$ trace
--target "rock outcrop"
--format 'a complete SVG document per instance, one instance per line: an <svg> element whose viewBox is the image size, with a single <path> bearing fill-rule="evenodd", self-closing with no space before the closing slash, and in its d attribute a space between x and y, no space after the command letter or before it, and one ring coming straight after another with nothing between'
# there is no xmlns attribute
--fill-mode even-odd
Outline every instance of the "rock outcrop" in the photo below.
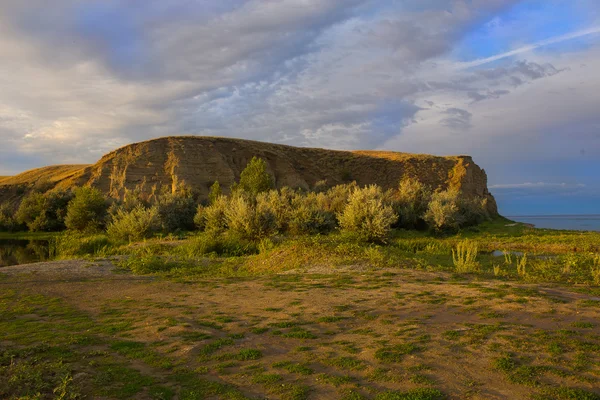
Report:
<svg viewBox="0 0 600 400"><path fill-rule="evenodd" d="M236 182L249 160L254 156L263 157L278 187L288 186L311 189L320 181L325 181L328 186L354 181L360 185L377 184L386 189L396 187L404 176L414 177L435 188L445 189L450 187L459 189L466 197L478 197L487 198L490 211L497 214L496 202L488 190L486 173L474 163L471 157L465 156L442 157L394 152L364 151L340 151L297 147L237 139L209 137L190 136L186 137L167 137L129 145L105 155L96 164L80 166L53 166L30 171L0 181L0 201L25 193L35 185L43 184L58 188L87 185L97 187L111 197L122 197L126 190L137 188L148 193L159 190L166 186L171 189L183 184L191 186L203 196L207 196L210 187L217 179L226 192Z"/></svg>

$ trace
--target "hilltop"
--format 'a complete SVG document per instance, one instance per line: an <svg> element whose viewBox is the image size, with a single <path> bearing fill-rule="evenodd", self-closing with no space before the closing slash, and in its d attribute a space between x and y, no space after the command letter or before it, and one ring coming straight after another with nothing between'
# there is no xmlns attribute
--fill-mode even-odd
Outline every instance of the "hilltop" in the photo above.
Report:
<svg viewBox="0 0 600 400"><path fill-rule="evenodd" d="M165 186L173 188L181 184L191 185L201 196L206 196L211 186L217 179L226 192L239 178L241 172L253 156L262 157L267 163L269 172L273 175L277 187L287 186L296 188L311 189L323 181L329 186L354 181L360 185L377 184L385 189L395 187L403 177L413 177L435 188L446 189L450 187L460 189L465 197L486 197L491 213L497 213L496 203L488 190L486 173L468 156L453 156L443 157L427 155L377 151L344 151L297 147L238 139L194 136L178 136L161 138L128 145L107 154L93 165L62 165L39 168L11 177L0 178L0 201L15 201L37 185L48 189L90 185L98 188L110 197L121 198L127 189L138 188L147 193L158 190Z"/></svg>

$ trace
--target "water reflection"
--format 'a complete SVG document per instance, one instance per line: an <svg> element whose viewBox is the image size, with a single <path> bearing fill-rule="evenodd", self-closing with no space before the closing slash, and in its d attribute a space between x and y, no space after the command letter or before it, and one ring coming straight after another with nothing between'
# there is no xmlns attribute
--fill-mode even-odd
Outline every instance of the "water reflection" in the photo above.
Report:
<svg viewBox="0 0 600 400"><path fill-rule="evenodd" d="M48 260L49 256L49 245L48 241L40 240L24 240L0 239L0 267L30 263Z"/></svg>

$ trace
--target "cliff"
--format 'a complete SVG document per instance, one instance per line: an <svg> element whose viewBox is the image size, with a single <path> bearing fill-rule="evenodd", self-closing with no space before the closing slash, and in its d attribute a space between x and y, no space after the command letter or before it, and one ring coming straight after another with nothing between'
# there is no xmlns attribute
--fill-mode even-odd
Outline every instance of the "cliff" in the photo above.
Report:
<svg viewBox="0 0 600 400"><path fill-rule="evenodd" d="M226 192L235 181L253 155L263 158L278 187L288 186L309 189L314 187L317 182L325 180L328 186L354 181L361 185L376 183L384 188L396 187L401 179L406 176L417 178L435 188L457 187L467 197L487 197L491 213L497 213L496 202L487 189L487 175L467 156L439 157L435 156L392 152L364 151L340 151L310 148L303 148L237 139L192 136L188 137L167 137L129 145L111 152L92 165L56 166L41 168L0 180L0 201L13 200L30 190L35 185L45 185L50 188L69 188L75 186L90 185L98 188L111 197L120 198L127 189L141 188L148 193L166 186L172 188L182 184L190 185L203 196L207 195L211 185L217 179Z"/></svg>

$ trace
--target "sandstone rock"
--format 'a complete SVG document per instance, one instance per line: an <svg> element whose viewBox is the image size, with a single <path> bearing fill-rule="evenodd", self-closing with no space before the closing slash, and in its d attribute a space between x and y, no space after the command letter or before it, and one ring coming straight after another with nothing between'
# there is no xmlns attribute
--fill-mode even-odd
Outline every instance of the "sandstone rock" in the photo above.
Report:
<svg viewBox="0 0 600 400"><path fill-rule="evenodd" d="M226 194L253 155L265 159L278 187L288 186L310 189L319 181L325 180L331 186L354 180L360 185L377 184L385 189L396 187L401 179L406 176L414 177L436 188L458 188L467 197L487 197L490 212L497 213L495 200L488 190L486 173L467 156L442 157L394 152L362 151L340 151L297 147L229 138L187 136L183 137L167 137L129 145L107 154L94 165L80 166L54 166L31 171L0 181L0 198L14 196L18 187L29 188L42 178L51 182L57 188L68 188L74 186L91 185L116 198L123 196L126 189L133 190L137 185L146 193L156 192L166 185L171 190L181 184L190 185L203 196L207 196L211 185L218 180Z"/></svg>

